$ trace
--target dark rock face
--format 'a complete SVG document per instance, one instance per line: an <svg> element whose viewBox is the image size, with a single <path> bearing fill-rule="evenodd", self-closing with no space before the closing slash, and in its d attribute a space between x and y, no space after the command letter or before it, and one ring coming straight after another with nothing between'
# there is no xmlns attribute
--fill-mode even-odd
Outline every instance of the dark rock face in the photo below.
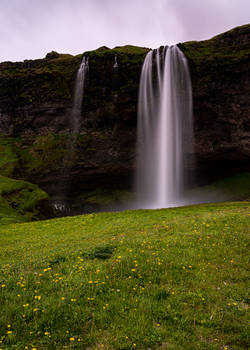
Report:
<svg viewBox="0 0 250 350"><path fill-rule="evenodd" d="M56 195L58 191L58 184L65 182L64 177L71 179L70 191L73 195L82 191L93 190L96 186L106 189L131 188L134 163L138 88L141 68L148 49L129 46L115 48L113 50L103 47L95 51L85 53L89 58L89 70L85 83L85 90L82 107L80 134L75 147L74 161L66 171L62 167L67 149L67 137L71 130L71 113L76 73L82 59L82 54L74 57L67 55L47 55L45 59L18 63L12 63L8 62L0 64L0 132L12 137L19 138L18 145L23 150L17 149L20 160L20 167L11 176L27 179L38 184L52 195ZM27 161L23 155L23 151L30 153ZM118 68L114 69L115 57L117 56Z"/></svg>
<svg viewBox="0 0 250 350"><path fill-rule="evenodd" d="M80 193L97 186L107 188L131 189L135 163L137 99L141 68L148 49L128 46L112 49L105 47L84 54L89 57L89 71L86 81L82 109L80 134L76 145L75 158L69 169L72 175L71 192ZM250 25L245 25L206 41L182 43L178 45L189 60L193 88L194 108L196 165L192 165L191 172L196 167L199 181L212 179L237 170L247 169L250 152L249 137L249 94ZM0 133L17 138L19 150L20 168L13 176L23 178L37 183L51 194L55 193L57 184L63 176L62 166L63 154L67 143L64 139L71 129L71 113L75 78L82 56L61 55L51 52L45 59L15 63L5 62L0 64ZM114 69L115 55L117 55L118 69ZM28 162L23 155L23 151L29 154Z"/></svg>
<svg viewBox="0 0 250 350"><path fill-rule="evenodd" d="M196 148L197 167L205 179L205 174L212 177L225 175L248 168L250 152L250 106L249 102L250 90L250 68L249 64L250 58L250 25L239 27L206 41L198 42L189 42L179 45L188 59L190 67L192 80L194 103L195 140Z"/></svg>

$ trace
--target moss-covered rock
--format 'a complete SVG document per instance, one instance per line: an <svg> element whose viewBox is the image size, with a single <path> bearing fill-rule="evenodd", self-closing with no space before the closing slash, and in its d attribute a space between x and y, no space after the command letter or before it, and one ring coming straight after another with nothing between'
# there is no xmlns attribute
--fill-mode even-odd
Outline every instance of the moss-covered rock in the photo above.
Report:
<svg viewBox="0 0 250 350"><path fill-rule="evenodd" d="M250 201L250 173L240 173L233 176L229 176L222 179L218 180L211 184L195 188L189 191L188 196L195 203L201 200L209 202L228 201Z"/></svg>
<svg viewBox="0 0 250 350"><path fill-rule="evenodd" d="M6 224L16 222L21 222L42 219L50 217L53 215L53 210L49 203L49 199L48 195L37 186L26 181L14 180L0 175L0 224Z"/></svg>
<svg viewBox="0 0 250 350"><path fill-rule="evenodd" d="M10 177L14 176L15 170L19 168L20 166L18 156L16 151L15 150L15 144L16 140L13 138L7 138L2 136L2 138L0 135L0 174L4 176Z"/></svg>
<svg viewBox="0 0 250 350"><path fill-rule="evenodd" d="M0 167L0 175L10 176L19 179L25 179L31 182L39 184L44 190L52 195L53 202L58 203L63 199L70 203L70 207L74 207L74 212L94 210L99 210L105 207L113 208L124 203L126 197L128 200L127 191L130 187L129 182L132 178L128 177L129 169L129 158L130 147L124 142L124 147L121 151L120 140L116 134L109 130L99 130L86 133L70 135L63 133L59 134L35 135L31 136L27 139L23 138L8 138L0 137L0 152L7 157L1 158ZM72 141L74 144L72 148Z"/></svg>
<svg viewBox="0 0 250 350"><path fill-rule="evenodd" d="M16 136L31 131L41 131L41 127L45 132L48 128L58 132L71 128L70 118L76 73L83 55L72 56L53 52L48 54L45 59L29 60L14 63L10 62L0 63L0 131L11 134ZM89 57L90 67L86 83L85 96L83 104L82 127L101 127L133 119L133 125L136 119L136 104L141 66L148 49L131 46L126 46L113 49L102 48L84 53ZM119 66L119 71L113 69L115 54L117 58Z"/></svg>

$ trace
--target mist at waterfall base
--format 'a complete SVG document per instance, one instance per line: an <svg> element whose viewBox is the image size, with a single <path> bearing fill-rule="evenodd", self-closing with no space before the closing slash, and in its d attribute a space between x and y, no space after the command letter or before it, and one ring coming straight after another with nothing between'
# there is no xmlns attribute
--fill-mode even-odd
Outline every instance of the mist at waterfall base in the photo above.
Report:
<svg viewBox="0 0 250 350"><path fill-rule="evenodd" d="M185 197L191 180L188 176L188 167L193 160L193 127L192 104L192 88L187 59L177 46L167 46L149 52L144 61L141 74L138 105L137 148L136 183L136 208L165 208L190 204L189 199Z"/></svg>

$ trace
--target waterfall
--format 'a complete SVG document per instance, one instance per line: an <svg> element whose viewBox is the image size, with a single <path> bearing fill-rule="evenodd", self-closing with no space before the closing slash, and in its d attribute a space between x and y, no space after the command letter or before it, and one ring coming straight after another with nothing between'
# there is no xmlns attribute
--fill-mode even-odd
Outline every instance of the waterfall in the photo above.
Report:
<svg viewBox="0 0 250 350"><path fill-rule="evenodd" d="M56 197L57 198L54 202L54 206L56 210L61 212L65 214L65 215L70 213L70 209L67 203L71 188L72 182L72 168L74 164L76 152L75 151L76 147L77 135L80 129L80 124L82 104L84 93L84 88L86 76L89 69L89 63L88 59L84 56L78 69L75 81L75 86L74 93L72 110L70 116L70 122L71 132L68 139L66 147L66 151L62 163L62 167L60 177L60 181L58 185Z"/></svg>
<svg viewBox="0 0 250 350"><path fill-rule="evenodd" d="M76 138L80 128L80 123L82 104L84 93L84 87L86 75L89 69L89 60L84 55L77 73L75 83L75 88L74 92L73 105L71 115L71 135L67 149L68 149L67 155L65 157L64 161L64 165L70 164L72 159L73 154L75 149Z"/></svg>
<svg viewBox="0 0 250 350"><path fill-rule="evenodd" d="M118 67L117 55L115 55L115 62L113 66L114 70L116 70L120 67Z"/></svg>
<svg viewBox="0 0 250 350"><path fill-rule="evenodd" d="M79 131L80 125L80 119L82 102L83 100L84 86L86 74L88 72L89 66L88 57L87 59L84 55L83 58L77 73L75 84L75 89L73 102L72 115L72 129L73 133L75 133Z"/></svg>
<svg viewBox="0 0 250 350"><path fill-rule="evenodd" d="M183 198L187 180L186 171L188 161L193 152L193 132L192 109L192 89L187 60L184 55L177 46L171 46L157 49L149 52L146 57L142 69L140 82L138 108L137 163L136 185L137 199L137 206L144 208L161 208L175 206L184 204Z"/></svg>

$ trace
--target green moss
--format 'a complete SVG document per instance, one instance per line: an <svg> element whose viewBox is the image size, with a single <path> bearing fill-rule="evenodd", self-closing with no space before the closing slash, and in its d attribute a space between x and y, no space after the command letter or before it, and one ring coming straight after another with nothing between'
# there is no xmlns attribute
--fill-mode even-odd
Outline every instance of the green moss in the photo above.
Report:
<svg viewBox="0 0 250 350"><path fill-rule="evenodd" d="M0 64L0 74L1 86L0 97L4 103L9 104L9 100L17 107L21 107L32 104L47 101L55 101L70 100L72 97L72 92L77 68L79 65L79 58L68 55L59 55L58 58L51 59L29 60L14 63L6 62Z"/></svg>
<svg viewBox="0 0 250 350"><path fill-rule="evenodd" d="M232 198L240 199L244 199L245 200L250 198L250 173L243 173L230 177L226 178L222 180L217 181L213 186L215 190L220 190L231 197Z"/></svg>
<svg viewBox="0 0 250 350"><path fill-rule="evenodd" d="M40 135L33 137L29 140L29 144L22 143L21 141L16 141L19 139L13 139L12 143L15 143L15 150L16 154L19 159L18 172L19 176L26 178L30 178L34 175L43 174L52 171L58 170L62 168L62 166L67 166L67 164L62 163L68 158L72 161L77 159L77 152L70 153L70 157L68 153L71 152L70 146L73 141L71 140L72 135L47 133L47 135Z"/></svg>
<svg viewBox="0 0 250 350"><path fill-rule="evenodd" d="M127 46L116 47L112 49L106 47L102 47L96 50L88 51L83 54L86 55L90 57L92 62L92 58L98 57L102 57L108 55L114 55L116 54L120 56L125 56L129 57L130 60L133 59L131 56L141 56L139 55L145 56L146 54L150 49L146 48L139 47L131 45L125 45Z"/></svg>
<svg viewBox="0 0 250 350"><path fill-rule="evenodd" d="M36 137L33 143L28 150L28 158L26 164L29 173L35 171L33 172L38 172L42 170L46 167L46 168L55 170L61 168L61 163L64 157L67 144L67 137L65 134L59 135L55 135L49 132L49 134Z"/></svg>
<svg viewBox="0 0 250 350"><path fill-rule="evenodd" d="M11 138L8 138L0 137L0 174L4 176L11 176L13 175L15 170L18 166L19 161L15 149L15 140Z"/></svg>
<svg viewBox="0 0 250 350"><path fill-rule="evenodd" d="M104 189L99 188L95 190L90 192L89 191L82 195L82 200L85 204L100 207L112 205L116 205L123 204L127 202L132 199L132 193L127 191L120 190L116 190Z"/></svg>
<svg viewBox="0 0 250 350"><path fill-rule="evenodd" d="M126 46L116 47L113 50L113 51L118 53L131 54L144 55L150 50L149 48L141 47L130 45L124 45Z"/></svg>
<svg viewBox="0 0 250 350"><path fill-rule="evenodd" d="M99 146L109 140L110 136L108 133L98 132L87 134L55 134L50 132L46 135L31 136L28 140L18 138L0 137L0 175L17 178L31 179L34 176L45 174L52 171L58 171L63 167L71 167L77 163L84 161L84 155L88 156L96 152Z"/></svg>
<svg viewBox="0 0 250 350"><path fill-rule="evenodd" d="M33 143L27 147L22 153L24 164L28 174L36 174L40 172L47 172L61 169L63 167L72 167L76 163L77 163L84 152L91 153L95 152L95 148L91 146L91 144L96 135L68 134L70 135L62 134L56 134L48 133L50 134L35 137Z"/></svg>
<svg viewBox="0 0 250 350"><path fill-rule="evenodd" d="M222 179L215 182L209 185L204 186L196 188L190 191L190 196L192 199L192 196L208 200L209 201L224 201L249 200L250 196L250 173L241 173L233 176Z"/></svg>
<svg viewBox="0 0 250 350"><path fill-rule="evenodd" d="M49 60L54 59L52 60L59 59L72 58L73 56L69 54L60 54L54 51L52 51L48 53L47 54L45 58L46 59L51 59Z"/></svg>
<svg viewBox="0 0 250 350"><path fill-rule="evenodd" d="M178 45L192 64L194 61L194 65L198 71L203 67L207 66L209 70L212 68L227 70L228 69L232 69L237 72L239 68L239 61L249 61L250 49L245 38L249 35L250 25L244 25L246 26L237 27L229 31L214 37L211 39L203 41L192 41L183 43ZM239 50L239 41L241 42Z"/></svg>
<svg viewBox="0 0 250 350"><path fill-rule="evenodd" d="M0 98L2 106L7 110L12 106L16 109L34 105L46 102L71 102L73 97L74 85L76 73L82 58L83 54L90 56L90 63L91 67L97 66L103 63L103 58L106 63L117 54L119 62L119 67L123 67L127 72L129 77L130 73L127 67L131 67L131 77L135 72L139 74L141 65L145 56L149 49L128 45L122 47L118 47L111 49L104 47L98 49L74 56L64 54L60 54L53 52L49 54L49 58L34 60L26 60L23 62L6 62L0 63Z"/></svg>
<svg viewBox="0 0 250 350"><path fill-rule="evenodd" d="M49 207L49 199L48 195L37 186L33 184L24 181L16 180L11 179L6 177L0 176L0 224L6 224L14 222L21 222L33 220L46 217L46 212L48 215L51 210Z"/></svg>

